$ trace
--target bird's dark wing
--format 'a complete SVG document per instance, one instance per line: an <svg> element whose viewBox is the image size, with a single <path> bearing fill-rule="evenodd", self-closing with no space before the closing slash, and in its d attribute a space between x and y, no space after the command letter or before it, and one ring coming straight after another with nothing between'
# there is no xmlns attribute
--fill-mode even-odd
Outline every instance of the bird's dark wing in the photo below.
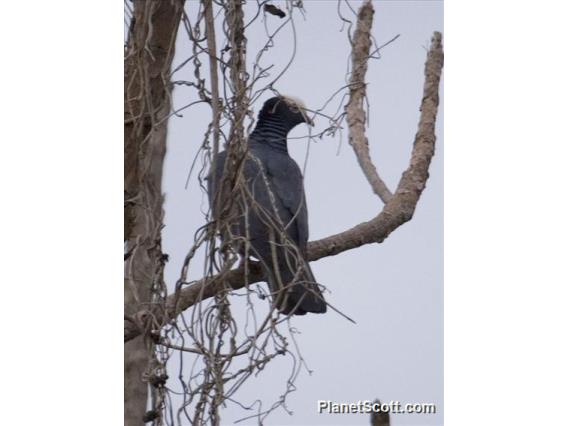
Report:
<svg viewBox="0 0 568 426"><path fill-rule="evenodd" d="M297 245L302 253L306 252L309 235L308 214L305 198L302 173L296 162L287 155L269 155L265 152L254 152L250 153L261 162L263 171L260 171L256 161L250 159L245 163L244 173L257 202L267 211L272 211L271 202L261 175L264 173L274 195L278 212L279 219L285 227L288 235ZM209 201L215 216L215 195L220 186L225 162L226 152L224 151L218 154L214 170L208 177L208 191Z"/></svg>
<svg viewBox="0 0 568 426"><path fill-rule="evenodd" d="M273 293L274 302L280 311L286 314L304 315L308 312L319 313L326 313L326 303L309 265L305 260L309 235L308 224L308 216L304 192L303 179L299 166L288 156L263 148L256 147L249 151L249 156L244 165L243 172L248 188L254 199L254 205L249 205L248 214L241 214L239 221L233 224L231 230L233 234L245 237L250 241L251 254L260 260L267 275L267 281ZM215 195L220 187L226 155L223 151L217 158L215 169L208 177L209 200L215 216ZM298 276L298 258L291 249L283 246L284 241L276 236L277 245L273 245L269 222L283 224L286 229L287 238L300 250L300 258L303 265L303 272ZM297 282L285 292L281 291L283 285L287 285L293 281ZM242 246L237 246L238 251L247 256ZM266 214L273 216L271 220L267 220Z"/></svg>
<svg viewBox="0 0 568 426"><path fill-rule="evenodd" d="M208 194L209 202L214 215L216 214L215 207L215 199L217 190L220 186L220 182L222 177L224 167L226 152L224 151L218 154L215 164L215 169L210 172L207 178Z"/></svg>
<svg viewBox="0 0 568 426"><path fill-rule="evenodd" d="M326 313L326 304L324 298L311 269L306 260L308 237L309 239L308 216L302 174L299 167L292 158L287 155L271 155L265 162L266 171L273 191L279 203L279 215L285 227L288 237L293 240L299 249L302 258L303 272L300 276L296 276L297 269L300 265L281 252L280 257L288 260L279 263L279 273L283 283L289 283L298 278L298 282L288 290L286 301L280 307L281 311L287 314L292 312L297 315L303 315L308 312L319 313ZM276 284L272 284L272 288L278 288Z"/></svg>
<svg viewBox="0 0 568 426"><path fill-rule="evenodd" d="M301 251L305 254L307 243L309 237L308 218L308 211L306 205L304 190L303 179L300 169L296 162L288 156L279 155L270 157L265 160L266 172L273 191L281 205L282 211L279 212L280 217L291 239L297 244Z"/></svg>

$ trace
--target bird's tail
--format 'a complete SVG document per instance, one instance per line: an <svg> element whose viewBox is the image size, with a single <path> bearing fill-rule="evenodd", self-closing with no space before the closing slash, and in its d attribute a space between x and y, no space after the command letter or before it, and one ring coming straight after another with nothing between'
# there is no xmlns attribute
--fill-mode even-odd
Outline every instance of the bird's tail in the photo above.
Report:
<svg viewBox="0 0 568 426"><path fill-rule="evenodd" d="M325 313L327 309L326 303L321 290L315 279L312 270L307 262L303 261L301 267L292 266L280 261L277 270L269 271L269 285L273 293L273 300L278 310L285 314L296 315L304 315L307 313Z"/></svg>

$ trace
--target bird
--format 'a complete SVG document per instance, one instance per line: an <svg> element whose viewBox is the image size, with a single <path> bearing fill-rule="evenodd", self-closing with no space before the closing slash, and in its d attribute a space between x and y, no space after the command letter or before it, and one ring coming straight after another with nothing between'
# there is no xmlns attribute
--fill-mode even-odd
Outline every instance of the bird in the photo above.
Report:
<svg viewBox="0 0 568 426"><path fill-rule="evenodd" d="M248 197L240 204L239 217L230 227L235 240L248 240L248 255L259 260L267 278L274 306L282 313L288 315L304 315L308 313L325 313L327 308L322 292L307 261L307 246L309 234L308 215L302 174L299 166L288 153L287 134L301 122L313 126L312 120L307 116L304 102L297 97L280 95L268 99L260 109L256 126L247 139L247 155L242 171ZM219 153L208 178L208 194L214 217L218 214L215 201L225 165L227 150ZM244 244L236 242L238 252L246 257Z"/></svg>

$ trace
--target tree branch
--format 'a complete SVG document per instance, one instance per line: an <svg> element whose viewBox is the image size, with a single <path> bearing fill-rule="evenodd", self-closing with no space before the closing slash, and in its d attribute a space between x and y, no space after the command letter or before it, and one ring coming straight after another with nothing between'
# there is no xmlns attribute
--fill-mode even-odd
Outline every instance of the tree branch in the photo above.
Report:
<svg viewBox="0 0 568 426"><path fill-rule="evenodd" d="M374 192L378 195L385 204L391 199L392 194L380 177L370 157L369 145L365 132L366 115L363 108L363 102L366 96L366 85L365 80L371 43L371 30L373 21L374 9L370 0L361 6L358 13L357 25L353 39L352 48L352 70L349 88L350 98L346 107L347 119L349 130L349 143L353 148L359 163Z"/></svg>
<svg viewBox="0 0 568 426"><path fill-rule="evenodd" d="M212 169L215 170L214 163L219 152L220 126L219 122L221 114L220 110L219 85L218 72L216 38L215 25L213 13L213 4L212 0L204 0L204 12L206 27L207 46L210 66L211 84L211 96L213 120L213 162Z"/></svg>
<svg viewBox="0 0 568 426"><path fill-rule="evenodd" d="M418 201L424 189L429 175L428 171L435 148L435 125L439 101L438 89L443 65L442 34L436 31L433 35L425 66L425 80L420 119L414 143L409 166L402 176L395 193L376 217L341 233L316 241L310 242L308 246L308 260L313 261L371 243L381 243L397 228L412 218ZM153 326L163 324L166 318L172 319L191 306L222 291L242 288L246 285L265 280L258 262L249 261L248 266L247 282L243 267L209 278L204 278L168 297L165 309L159 307L141 310L125 322L124 339L128 341L147 330L151 330Z"/></svg>

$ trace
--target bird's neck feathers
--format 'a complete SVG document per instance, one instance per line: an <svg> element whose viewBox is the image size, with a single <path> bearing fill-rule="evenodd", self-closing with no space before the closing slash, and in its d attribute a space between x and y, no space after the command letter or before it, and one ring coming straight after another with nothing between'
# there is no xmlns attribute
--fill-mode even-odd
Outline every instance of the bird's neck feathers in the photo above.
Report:
<svg viewBox="0 0 568 426"><path fill-rule="evenodd" d="M251 134L249 140L253 143L257 143L261 145L269 146L278 151L288 153L287 144L287 135L294 126L291 126L284 121L276 117L266 117L259 120L254 130Z"/></svg>

